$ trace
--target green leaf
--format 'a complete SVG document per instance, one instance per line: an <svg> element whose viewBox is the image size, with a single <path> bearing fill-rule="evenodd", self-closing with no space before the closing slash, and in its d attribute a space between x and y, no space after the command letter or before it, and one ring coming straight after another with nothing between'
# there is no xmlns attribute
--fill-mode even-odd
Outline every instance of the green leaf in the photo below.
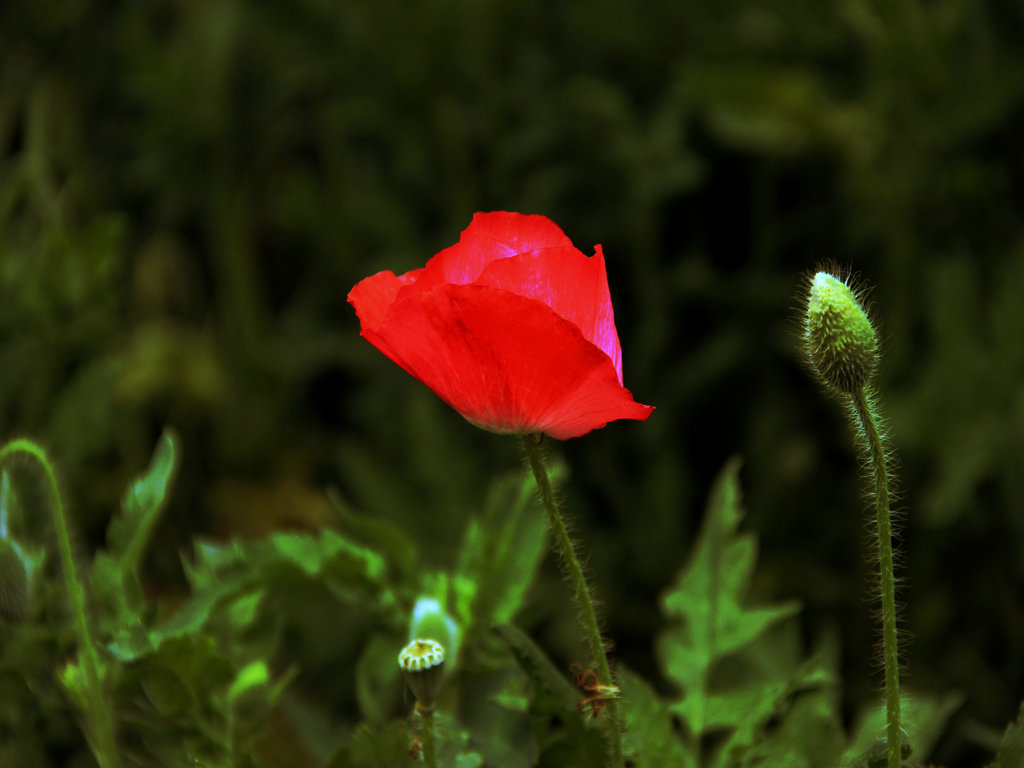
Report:
<svg viewBox="0 0 1024 768"><path fill-rule="evenodd" d="M396 709L404 685L397 660L398 655L403 643L394 637L386 635L374 635L364 648L355 666L356 690L361 712L366 720L372 723L384 723Z"/></svg>
<svg viewBox="0 0 1024 768"><path fill-rule="evenodd" d="M1000 747L993 762L987 768L1018 768L1024 764L1024 703L1022 703L1016 721L1008 727L1004 733Z"/></svg>
<svg viewBox="0 0 1024 768"><path fill-rule="evenodd" d="M109 553L101 551L95 556L89 576L89 589L96 612L98 627L103 637L110 639L107 648L120 661L133 661L151 650L151 644L140 614L143 603L142 591L138 579L126 574Z"/></svg>
<svg viewBox="0 0 1024 768"><path fill-rule="evenodd" d="M832 695L823 688L796 695L776 728L772 729L766 738L752 748L746 755L746 764L762 766L786 766L790 768L835 768L845 748L846 735L841 725Z"/></svg>
<svg viewBox="0 0 1024 768"><path fill-rule="evenodd" d="M352 541L366 546L383 556L388 565L396 569L400 577L411 577L416 573L417 553L417 546L402 528L390 521L377 519L356 513L344 502L336 490L328 488L327 495L340 519L339 529Z"/></svg>
<svg viewBox="0 0 1024 768"><path fill-rule="evenodd" d="M799 610L795 603L753 608L745 606L746 593L756 560L756 541L752 535L737 532L742 516L738 481L739 460L733 459L724 468L716 482L706 511L704 525L689 562L663 600L664 613L670 618L680 620L659 637L658 648L666 674L683 689L685 698L673 708L681 714L694 735L700 738L710 727L737 726L747 712L739 708L726 712L712 699L711 676L720 661L744 648L758 638L770 627Z"/></svg>
<svg viewBox="0 0 1024 768"><path fill-rule="evenodd" d="M176 464L176 439L173 431L168 429L161 436L147 470L130 485L123 497L120 514L113 518L107 532L108 550L126 572L136 572L164 505Z"/></svg>
<svg viewBox="0 0 1024 768"><path fill-rule="evenodd" d="M314 536L308 533L280 532L271 535L269 541L273 552L297 567L308 576L315 577L327 574L346 580L350 579L380 581L385 573L385 567L382 557L377 553L348 541L334 531L325 530Z"/></svg>
<svg viewBox="0 0 1024 768"><path fill-rule="evenodd" d="M497 478L491 486L482 516L468 525L460 552L459 566L454 580L456 584L470 584L473 588L460 591L456 610L461 621L470 631L486 632L495 624L506 624L513 619L534 579L545 550L547 519L536 497L535 482L530 474L517 472ZM561 473L555 466L552 472L552 482L557 484Z"/></svg>
<svg viewBox="0 0 1024 768"><path fill-rule="evenodd" d="M228 689L227 696L228 703L231 708L235 708L247 698L256 696L266 690L270 680L270 673L265 661L259 659L249 663L238 672Z"/></svg>
<svg viewBox="0 0 1024 768"><path fill-rule="evenodd" d="M173 717L185 711L195 703L190 690L181 679L179 675L165 668L155 665L140 677L140 685L148 701L162 717Z"/></svg>
<svg viewBox="0 0 1024 768"><path fill-rule="evenodd" d="M676 768L687 768L697 765L697 761L683 743L681 735L673 725L671 712L648 683L628 669L620 667L617 676L621 688L626 724L623 740L623 747L627 755L631 755L633 768L662 768L667 765Z"/></svg>
<svg viewBox="0 0 1024 768"><path fill-rule="evenodd" d="M901 698L901 712L902 726L910 752L917 761L925 760L942 734L946 723L951 715L963 703L963 696L957 693L933 696L912 695L904 693ZM869 757L884 749L886 730L886 713L884 705L878 705L867 712L861 720L853 738L843 758L843 765L859 767L871 763Z"/></svg>
<svg viewBox="0 0 1024 768"><path fill-rule="evenodd" d="M251 626L258 617L265 595L264 590L257 589L250 593L235 597L230 603L226 610L227 618L234 631L238 633L243 632Z"/></svg>
<svg viewBox="0 0 1024 768"><path fill-rule="evenodd" d="M364 724L355 729L350 747L338 755L330 762L329 768L394 768L412 763L410 756L410 750L413 744L413 737L405 723L401 721L391 723L379 729L374 729Z"/></svg>

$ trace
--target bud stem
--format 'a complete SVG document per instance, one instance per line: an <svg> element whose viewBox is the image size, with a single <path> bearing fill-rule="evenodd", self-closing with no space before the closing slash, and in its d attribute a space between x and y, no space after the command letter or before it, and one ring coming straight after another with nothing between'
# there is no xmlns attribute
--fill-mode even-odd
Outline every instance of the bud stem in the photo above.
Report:
<svg viewBox="0 0 1024 768"><path fill-rule="evenodd" d="M433 710L420 710L417 708L419 718L421 742L424 765L428 768L437 768L434 726L434 714Z"/></svg>
<svg viewBox="0 0 1024 768"><path fill-rule="evenodd" d="M544 507L547 511L556 549L572 584L573 592L600 684L613 688L614 684L589 588L551 486L540 445L540 435L523 435L523 441ZM609 752L608 766L620 768L624 765L621 742L621 734L617 702L613 697L605 700L604 725Z"/></svg>
<svg viewBox="0 0 1024 768"><path fill-rule="evenodd" d="M91 726L90 745L101 768L120 768L121 762L115 739L113 720L101 678L99 657L86 615L84 590L79 580L73 556L67 522L53 466L44 450L34 442L26 439L14 439L0 448L0 467L14 453L24 453L35 459L43 471L50 492L54 524L66 587L78 636L83 670L86 682L89 707L83 714Z"/></svg>
<svg viewBox="0 0 1024 768"><path fill-rule="evenodd" d="M873 475L877 541L879 558L887 730L888 768L899 768L902 764L901 750L902 746L900 700L898 633L895 602L895 589L888 470L884 447L870 399L865 388L861 387L851 395L852 408L865 439L869 465Z"/></svg>

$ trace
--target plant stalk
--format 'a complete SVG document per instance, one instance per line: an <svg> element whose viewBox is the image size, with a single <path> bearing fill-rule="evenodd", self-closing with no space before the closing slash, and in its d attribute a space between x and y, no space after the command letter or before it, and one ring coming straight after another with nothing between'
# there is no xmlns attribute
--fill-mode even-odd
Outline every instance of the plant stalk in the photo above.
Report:
<svg viewBox="0 0 1024 768"><path fill-rule="evenodd" d="M92 726L90 744L101 768L120 768L121 762L116 743L113 719L102 681L100 657L90 629L85 606L85 596L75 565L66 517L54 469L44 450L32 441L21 438L8 442L0 450L0 467L15 453L23 453L33 457L43 470L50 494L55 529L65 583L80 647L81 661L87 687L88 711L82 713Z"/></svg>
<svg viewBox="0 0 1024 768"><path fill-rule="evenodd" d="M434 726L434 714L433 709L423 710L417 707L417 711L419 716L421 744L425 768L437 768Z"/></svg>
<svg viewBox="0 0 1024 768"><path fill-rule="evenodd" d="M887 732L888 768L902 768L902 741L900 704L898 630L897 625L888 468L883 444L867 392L863 387L851 394L853 408L865 438L871 472L873 476L877 539L879 560Z"/></svg>
<svg viewBox="0 0 1024 768"><path fill-rule="evenodd" d="M556 549L572 584L574 599L577 605L600 684L613 694L604 700L604 728L609 751L608 765L614 768L620 768L624 765L621 741L621 734L616 691L594 607L593 600L572 540L569 534L551 485L540 446L540 435L531 434L522 436L531 468L544 506L547 511Z"/></svg>

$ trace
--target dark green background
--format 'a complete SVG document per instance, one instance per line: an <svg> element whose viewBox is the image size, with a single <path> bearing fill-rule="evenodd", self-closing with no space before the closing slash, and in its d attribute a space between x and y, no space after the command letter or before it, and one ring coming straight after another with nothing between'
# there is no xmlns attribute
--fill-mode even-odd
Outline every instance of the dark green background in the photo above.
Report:
<svg viewBox="0 0 1024 768"><path fill-rule="evenodd" d="M96 542L129 477L143 468L161 427L172 423L183 437L184 459L171 507L149 565L155 594L181 589L179 553L194 535L257 535L273 527L330 525L320 489L333 485L358 510L401 523L423 547L425 568L450 568L466 517L481 506L491 476L521 461L515 441L476 431L362 340L345 294L358 279L384 268L404 272L453 242L477 210L505 209L548 214L585 252L604 244L629 389L658 409L647 423L622 422L556 447L573 471L565 492L620 659L654 679L652 638L661 625L658 596L685 561L711 480L729 455L743 455L748 520L763 544L756 595L802 601L808 642L830 628L841 633L846 711L852 717L875 692L864 504L845 417L800 367L798 313L800 280L825 259L855 270L868 285L885 350L878 385L901 472L904 618L911 634L907 688L966 696L934 758L951 766L980 764L1024 696L1024 174L1024 21L1019 3L1003 0L561 2L487 0L35 2L16 0L0 12L0 436L37 435L57 457L85 549ZM581 654L555 565L547 564L525 625L565 665ZM344 623L322 627L325 648Z"/></svg>

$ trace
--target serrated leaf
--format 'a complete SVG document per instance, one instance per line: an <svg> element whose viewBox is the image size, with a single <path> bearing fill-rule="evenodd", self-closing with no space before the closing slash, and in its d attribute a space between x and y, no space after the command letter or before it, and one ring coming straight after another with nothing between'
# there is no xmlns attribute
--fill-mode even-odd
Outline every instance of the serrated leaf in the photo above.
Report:
<svg viewBox="0 0 1024 768"><path fill-rule="evenodd" d="M797 695L777 726L766 737L746 754L747 764L761 766L786 766L790 768L835 768L845 748L846 737L834 705L828 693L820 689Z"/></svg>
<svg viewBox="0 0 1024 768"><path fill-rule="evenodd" d="M96 611L98 628L107 642L107 650L117 659L124 662L134 661L151 650L152 646L139 612L143 603L141 588L136 578L126 576L119 564L106 552L101 551L95 556L89 576L89 589Z"/></svg>
<svg viewBox="0 0 1024 768"><path fill-rule="evenodd" d="M326 495L339 516L339 529L355 542L365 545L385 558L388 565L396 569L401 576L409 576L415 573L418 554L417 546L402 528L390 521L377 519L358 514L349 508L341 498L337 491L329 489Z"/></svg>
<svg viewBox="0 0 1024 768"><path fill-rule="evenodd" d="M710 679L710 695L707 701L707 730L722 729L731 731L718 750L712 765L723 768L744 759L764 741L770 723L777 723L783 719L794 700L810 691L827 691L837 681L826 665L827 647L807 661L800 662L801 642L799 628L794 621L778 623L739 652L720 661ZM840 740L839 755L845 739Z"/></svg>
<svg viewBox="0 0 1024 768"><path fill-rule="evenodd" d="M626 725L623 737L623 747L627 755L631 756L633 768L662 768L667 765L676 768L688 768L698 764L683 742L682 736L674 727L671 713L666 705L648 683L628 669L620 667L617 677L621 688Z"/></svg>
<svg viewBox="0 0 1024 768"><path fill-rule="evenodd" d="M165 641L189 636L200 632L210 619L218 605L224 600L233 595L251 588L252 580L250 575L243 573L230 573L215 581L211 581L206 588L198 591L166 621L150 632L151 642L154 648L159 648Z"/></svg>
<svg viewBox="0 0 1024 768"><path fill-rule="evenodd" d="M663 600L665 616L682 620L661 634L658 645L665 673L683 689L684 699L673 708L682 715L694 735L698 737L711 727L738 725L744 713L740 710L733 713L731 723L720 709L712 711L711 675L716 664L724 658L739 651L760 637L768 628L797 611L798 605L791 603L768 607L746 607L746 593L756 560L756 542L753 536L737 531L742 515L738 477L740 460L732 459L724 468L717 479L706 510L703 527L689 562Z"/></svg>
<svg viewBox="0 0 1024 768"><path fill-rule="evenodd" d="M176 465L176 439L173 430L165 430L158 442L149 466L146 471L131 484L123 496L120 513L113 518L108 528L107 535L108 550L125 571L136 572L163 508Z"/></svg>
<svg viewBox="0 0 1024 768"><path fill-rule="evenodd" d="M269 542L273 550L285 560L296 566L308 576L313 577L327 575L343 579L366 579L372 581L381 581L385 571L384 562L378 553L351 543L332 530L325 530L316 535L305 533L281 532L271 535Z"/></svg>

